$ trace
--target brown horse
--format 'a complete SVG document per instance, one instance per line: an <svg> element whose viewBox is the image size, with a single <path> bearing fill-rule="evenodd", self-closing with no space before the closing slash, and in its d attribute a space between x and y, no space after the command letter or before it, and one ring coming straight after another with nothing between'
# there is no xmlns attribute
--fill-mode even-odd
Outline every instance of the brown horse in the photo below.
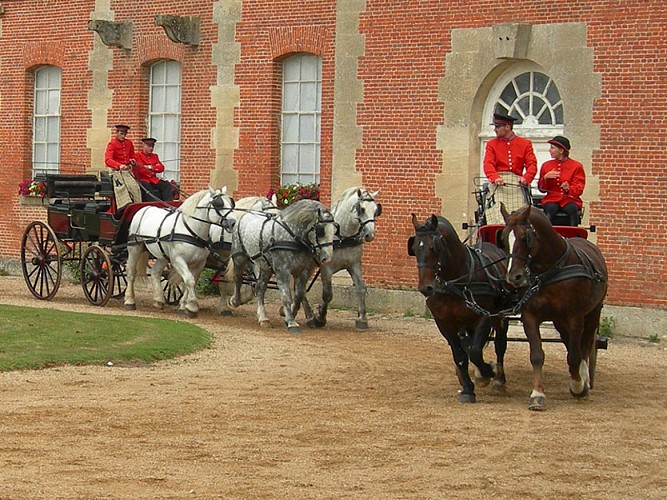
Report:
<svg viewBox="0 0 667 500"><path fill-rule="evenodd" d="M539 326L543 321L552 321L567 349L567 361L571 378L569 389L572 396L579 399L587 396L592 383L588 362L594 362L596 335L604 299L606 295L608 274L604 258L596 246L582 238L564 238L559 235L542 212L529 206L509 214L503 205L501 209L506 224L501 238L510 250L507 277L509 284L526 291L522 298L521 319L530 347L530 358L533 369L533 389L530 397L529 410L543 410L547 406L543 385L544 352L542 348Z"/></svg>
<svg viewBox="0 0 667 500"><path fill-rule="evenodd" d="M503 392L505 385L503 362L507 344L508 320L489 316L507 305L508 298L504 282L506 271L505 254L493 244L482 243L481 247L471 248L462 243L453 227L445 218L432 215L421 226L417 221L416 215L411 215L416 234L408 239L408 254L416 257L419 276L419 290L427 298L426 302L441 333L450 345L455 363L457 376L462 387L459 397L459 402L472 403L476 401L473 382L468 372L469 359L481 373L480 384L486 385L493 379L492 391ZM489 338L492 325L495 329L495 346L497 361L495 368L483 360L483 349Z"/></svg>

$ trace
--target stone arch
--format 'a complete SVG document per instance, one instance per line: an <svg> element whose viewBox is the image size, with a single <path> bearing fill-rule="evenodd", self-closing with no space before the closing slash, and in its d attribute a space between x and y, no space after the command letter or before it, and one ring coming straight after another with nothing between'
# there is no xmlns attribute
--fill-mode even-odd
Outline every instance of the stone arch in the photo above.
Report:
<svg viewBox="0 0 667 500"><path fill-rule="evenodd" d="M474 222L475 199L470 193L475 189L474 178L478 176L481 154L479 137L482 127L489 125L489 117L483 116L488 96L498 78L513 65L521 61L531 61L538 65L555 81L568 110L564 131L577 145L575 158L585 165L587 177L587 187L583 197L588 201L596 201L599 195L598 179L591 174L592 152L599 147L600 129L593 121L593 105L601 90L601 79L599 74L593 72L593 49L587 46L587 27L585 23L542 25L508 24L488 28L458 29L452 31L452 49L445 60L445 76L439 82L439 99L444 105L444 124L437 130L437 147L443 151L443 169L436 181L436 195L443 199L443 215L457 222L461 221Z"/></svg>

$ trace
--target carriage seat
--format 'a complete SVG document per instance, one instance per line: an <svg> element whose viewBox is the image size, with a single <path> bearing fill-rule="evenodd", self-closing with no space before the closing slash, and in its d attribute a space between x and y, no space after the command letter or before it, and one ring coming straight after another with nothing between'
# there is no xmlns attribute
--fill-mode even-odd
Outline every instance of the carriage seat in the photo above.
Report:
<svg viewBox="0 0 667 500"><path fill-rule="evenodd" d="M552 225L557 226L569 226L569 217L564 211L560 210L556 213ZM532 205L542 210L541 200L546 195L543 193L532 193ZM583 208L579 210L578 217L578 224L580 224L583 218L584 212Z"/></svg>
<svg viewBox="0 0 667 500"><path fill-rule="evenodd" d="M70 174L46 174L47 194L48 198L64 198L87 199L94 199L98 188L98 180L96 175L84 174L80 175Z"/></svg>

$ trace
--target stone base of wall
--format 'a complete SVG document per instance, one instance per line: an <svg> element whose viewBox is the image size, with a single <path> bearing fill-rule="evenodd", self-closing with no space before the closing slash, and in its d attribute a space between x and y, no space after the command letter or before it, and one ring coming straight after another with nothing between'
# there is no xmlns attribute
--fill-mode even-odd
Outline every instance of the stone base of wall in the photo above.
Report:
<svg viewBox="0 0 667 500"><path fill-rule="evenodd" d="M612 332L614 336L638 338L643 339L656 338L661 342L667 342L667 310L644 308L605 305L601 316L612 325ZM408 316L424 316L428 313L424 298L417 290L402 290L374 288L368 287L366 305L368 314L398 314ZM348 275L340 273L334 277L334 296L329 308L352 310L357 309L356 291ZM18 261L0 259L0 271L10 275L21 275L22 271ZM312 304L315 308L321 301L321 286L318 280L313 286L308 295ZM279 297L277 290L269 290L267 294L267 300L278 301ZM370 320L372 324L372 315Z"/></svg>

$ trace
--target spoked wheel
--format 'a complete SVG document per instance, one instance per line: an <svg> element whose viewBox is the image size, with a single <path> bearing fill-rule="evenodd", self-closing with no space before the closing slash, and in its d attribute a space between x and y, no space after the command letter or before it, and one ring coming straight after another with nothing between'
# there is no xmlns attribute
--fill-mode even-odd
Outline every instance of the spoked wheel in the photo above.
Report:
<svg viewBox="0 0 667 500"><path fill-rule="evenodd" d="M178 305L184 293L184 285L181 281L179 285L171 284L168 277L172 268L168 268L162 275L161 280L162 287L166 301L167 305Z"/></svg>
<svg viewBox="0 0 667 500"><path fill-rule="evenodd" d="M85 296L92 305L101 306L106 305L112 294L114 281L113 269L111 261L106 251L97 245L91 245L83 254L81 262L81 283Z"/></svg>
<svg viewBox="0 0 667 500"><path fill-rule="evenodd" d="M54 297L59 288L62 276L62 262L57 239L53 230L46 224L40 221L33 221L26 229L22 238L21 251L21 260L23 275L28 288L35 297L41 300L49 300Z"/></svg>
<svg viewBox="0 0 667 500"><path fill-rule="evenodd" d="M124 297L127 286L126 264L124 261L122 262L112 257L113 283L113 294L111 298L116 299L121 299Z"/></svg>

